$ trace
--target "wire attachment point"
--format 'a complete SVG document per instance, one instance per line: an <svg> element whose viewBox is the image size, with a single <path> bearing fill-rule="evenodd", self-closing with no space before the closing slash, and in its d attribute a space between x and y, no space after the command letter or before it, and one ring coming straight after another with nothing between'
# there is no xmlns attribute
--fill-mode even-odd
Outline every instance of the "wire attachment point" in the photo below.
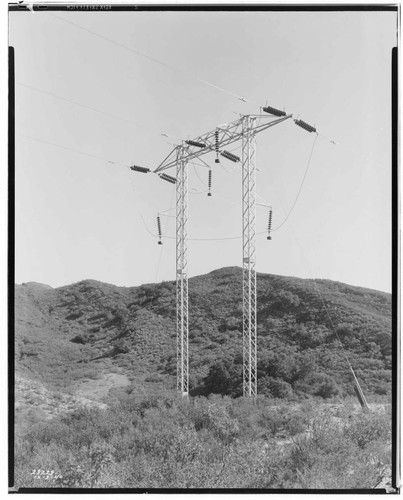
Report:
<svg viewBox="0 0 403 500"><path fill-rule="evenodd" d="M212 171L210 168L208 175L208 192L207 196L211 197L212 196L211 192L212 178Z"/></svg>
<svg viewBox="0 0 403 500"><path fill-rule="evenodd" d="M215 163L220 163L219 156L219 132L216 128L215 133L215 146L216 156Z"/></svg>
<svg viewBox="0 0 403 500"><path fill-rule="evenodd" d="M233 161L234 162L239 162L240 160L241 159L237 156L225 150L220 152L221 155L229 160Z"/></svg>
<svg viewBox="0 0 403 500"><path fill-rule="evenodd" d="M281 117L282 116L286 116L286 112L272 107L271 106L267 106L262 108L265 113L271 114L275 116Z"/></svg>
<svg viewBox="0 0 403 500"><path fill-rule="evenodd" d="M206 144L191 140L186 140L185 143L191 146L194 146L200 148L205 148L206 146Z"/></svg>
<svg viewBox="0 0 403 500"><path fill-rule="evenodd" d="M295 122L295 124L309 132L317 132L315 127L312 126L302 120L298 119L293 121Z"/></svg>
<svg viewBox="0 0 403 500"><path fill-rule="evenodd" d="M133 165L129 167L131 170L143 173L149 173L151 170L149 168Z"/></svg>
<svg viewBox="0 0 403 500"><path fill-rule="evenodd" d="M272 239L271 237L272 219L272 211L271 207L269 212L268 219L268 231L267 240L271 240Z"/></svg>
<svg viewBox="0 0 403 500"><path fill-rule="evenodd" d="M159 237L158 245L162 245L162 239L161 222L159 214L157 217L157 218L158 237Z"/></svg>
<svg viewBox="0 0 403 500"><path fill-rule="evenodd" d="M176 184L176 178L173 177L167 174L163 173L159 174L159 177L164 180L171 183Z"/></svg>

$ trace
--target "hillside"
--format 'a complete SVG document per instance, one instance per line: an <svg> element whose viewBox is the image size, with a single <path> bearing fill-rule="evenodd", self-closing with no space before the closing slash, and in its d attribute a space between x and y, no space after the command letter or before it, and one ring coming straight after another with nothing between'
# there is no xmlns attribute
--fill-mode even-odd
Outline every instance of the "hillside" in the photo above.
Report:
<svg viewBox="0 0 403 500"><path fill-rule="evenodd" d="M90 280L54 289L34 282L15 286L15 321L16 373L23 380L36 381L48 390L101 401L107 396L109 389L118 389L130 384L141 393L147 393L153 388L174 387L176 366L175 308L175 282L167 282L125 288ZM326 280L316 281L329 313L324 308L313 281L258 273L258 305L259 393L274 397L298 400L313 396L329 397L353 394L351 379L341 347L331 327L330 320L337 331L366 395L386 395L390 393L391 343L391 298L389 294ZM190 379L191 395L208 394L212 392L240 396L242 369L242 329L241 268L224 268L189 280L190 350Z"/></svg>
<svg viewBox="0 0 403 500"><path fill-rule="evenodd" d="M393 492L391 481L391 413L387 402L390 394L391 296L383 293L324 280L318 281L319 296L313 281L258 274L259 309L258 313L259 379L257 403L241 396L242 359L241 338L241 269L225 268L190 280L190 394L197 397L183 398L176 392L175 284L171 282L126 288L89 280L54 289L34 282L15 286L16 408L14 487L21 492L26 488L187 488L331 489L384 488ZM365 414L352 396L353 387L344 356L329 320L337 331L370 403L370 412Z"/></svg>

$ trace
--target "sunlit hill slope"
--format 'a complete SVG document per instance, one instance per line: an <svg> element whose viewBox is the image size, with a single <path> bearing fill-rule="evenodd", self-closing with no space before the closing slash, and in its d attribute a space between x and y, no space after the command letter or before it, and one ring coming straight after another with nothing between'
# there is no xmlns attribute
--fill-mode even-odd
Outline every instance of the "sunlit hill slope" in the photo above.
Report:
<svg viewBox="0 0 403 500"><path fill-rule="evenodd" d="M90 280L54 289L34 282L15 286L15 328L16 372L18 376L49 390L98 401L104 398L110 389L118 389L130 384L139 392L149 392L154 387L173 387L175 383L176 361L175 315L175 283L169 282L125 288ZM272 275L258 274L258 316L259 392L269 396L298 400L314 396L326 398L354 393L351 378L336 331L367 395L390 394L391 342L391 298L389 294L326 280L316 281L327 309L325 309L313 281ZM222 269L189 280L190 348L190 380L191 394L208 394L212 392L237 396L241 390L242 364L242 321L241 270L235 267Z"/></svg>

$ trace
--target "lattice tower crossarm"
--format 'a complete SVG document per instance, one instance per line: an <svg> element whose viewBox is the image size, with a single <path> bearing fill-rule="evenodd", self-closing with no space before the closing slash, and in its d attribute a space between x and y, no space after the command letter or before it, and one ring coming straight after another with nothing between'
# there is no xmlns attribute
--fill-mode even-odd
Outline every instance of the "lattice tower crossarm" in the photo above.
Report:
<svg viewBox="0 0 403 500"><path fill-rule="evenodd" d="M188 179L187 162L216 151L216 131L219 130L219 149L242 139L243 158L242 163L243 197L243 302L244 312L243 316L244 390L245 395L256 396L257 392L256 297L256 274L255 267L256 247L255 240L256 196L255 135L292 117L288 115L277 119L263 115L246 115L228 124L221 125L215 129L192 140L186 141L174 148L153 172L159 173L176 166L176 283L177 305L177 389L184 395L188 395L189 385L188 341L188 286L187 253L188 195ZM201 143L204 147L200 148Z"/></svg>
<svg viewBox="0 0 403 500"><path fill-rule="evenodd" d="M256 261L256 150L254 118L250 116L245 116L243 123L242 148L242 198L243 264L243 284L242 289L243 297L243 396L257 397L257 316L256 303L257 299L256 288L256 271L255 267Z"/></svg>
<svg viewBox="0 0 403 500"><path fill-rule="evenodd" d="M176 160L176 265L176 293L177 315L177 326L176 330L177 338L177 390L181 392L183 396L187 396L189 388L188 337L188 281L187 258L187 237L188 215L188 175L187 162L184 158L184 148L178 148Z"/></svg>
<svg viewBox="0 0 403 500"><path fill-rule="evenodd" d="M246 115L230 123L221 125L215 129L204 134L192 140L192 142L196 142L206 145L201 149L188 144L177 145L167 156L153 172L158 173L176 166L178 152L181 150L182 158L188 162L207 154L215 151L215 132L219 129L219 145L220 149L242 139L244 131L244 121L248 116L253 122L253 129L255 135L271 127L291 118L292 114L274 120L271 116L261 115Z"/></svg>

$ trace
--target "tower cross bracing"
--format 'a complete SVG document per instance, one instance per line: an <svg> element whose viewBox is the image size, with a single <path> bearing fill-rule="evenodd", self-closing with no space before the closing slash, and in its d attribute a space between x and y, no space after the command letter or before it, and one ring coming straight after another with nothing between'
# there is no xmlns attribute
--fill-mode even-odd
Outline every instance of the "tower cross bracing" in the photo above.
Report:
<svg viewBox="0 0 403 500"><path fill-rule="evenodd" d="M266 115L244 115L232 123L220 125L215 129L192 140L187 140L176 146L154 171L160 178L176 185L176 283L177 305L177 388L185 396L189 391L188 334L188 282L187 259L188 188L188 178L187 165L189 161L214 151L216 155L215 163L220 163L219 155L234 162L242 162L242 227L243 271L242 284L243 308L243 394L255 399L257 395L257 320L256 259L256 134L293 117L280 110L267 106L262 111L280 118L266 122ZM362 407L368 411L368 404L347 355L344 355L354 378L354 389ZM242 140L242 161L238 156L221 148L239 140ZM318 135L316 128L297 118L295 124L307 131ZM132 170L145 173L151 172L149 168L133 165ZM176 166L176 179L163 171ZM270 240L272 213L270 208L268 223L268 240ZM211 175L213 171L209 168L208 196L211 196ZM157 217L159 240L161 245L161 229L159 217ZM316 139L308 163L309 165Z"/></svg>
<svg viewBox="0 0 403 500"><path fill-rule="evenodd" d="M188 162L211 152L217 152L217 129L219 138L218 143L219 150L228 145L240 140L242 141L242 217L243 271L242 287L243 303L243 392L244 396L257 397L257 307L256 277L256 134L293 117L289 114L276 119L263 115L245 115L235 121L221 126L190 141L185 141L171 152L153 172L165 177L164 171L174 167L176 168L176 282L177 316L176 336L177 340L177 390L186 396L189 390L189 348L187 243L188 209Z"/></svg>
<svg viewBox="0 0 403 500"><path fill-rule="evenodd" d="M242 228L243 262L242 292L243 296L243 395L256 397L257 393L257 330L256 291L256 271L255 266L256 258L256 173L255 154L256 150L255 133L253 128L254 118L246 116L243 123L242 150Z"/></svg>
<svg viewBox="0 0 403 500"><path fill-rule="evenodd" d="M189 369L188 371L188 282L187 257L187 236L188 214L188 175L187 162L183 157L183 148L179 148L177 152L176 169L176 301L177 313L176 317L177 321L176 333L177 339L177 390L184 395L188 394Z"/></svg>

